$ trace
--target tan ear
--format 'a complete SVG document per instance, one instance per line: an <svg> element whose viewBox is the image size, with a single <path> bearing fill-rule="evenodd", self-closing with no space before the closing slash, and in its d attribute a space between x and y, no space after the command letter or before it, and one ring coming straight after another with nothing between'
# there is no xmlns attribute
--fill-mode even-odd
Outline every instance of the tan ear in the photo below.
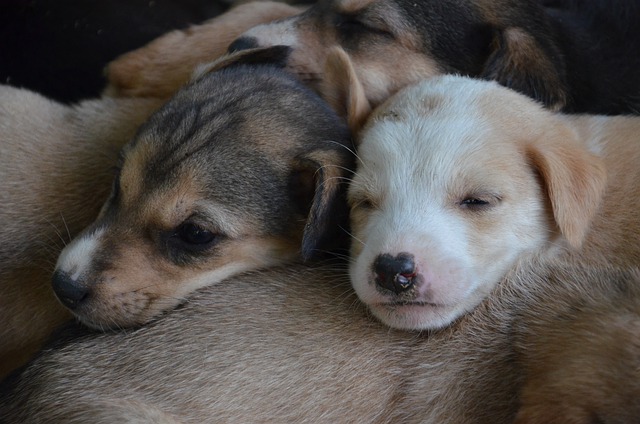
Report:
<svg viewBox="0 0 640 424"><path fill-rule="evenodd" d="M528 154L532 163L539 173L543 181L552 207L554 218L558 227L571 246L575 248L580 247L586 235L593 218L601 205L606 185L606 171L603 161L580 144L575 133L568 127L561 125L557 136L547 137L537 140L528 146Z"/></svg>
<svg viewBox="0 0 640 424"><path fill-rule="evenodd" d="M371 112L371 107L369 102L366 97L364 89L356 74L351 61L346 52L341 47L333 47L329 50L324 70L325 75L320 89L321 95L333 108L339 115L346 118L348 125L352 132L356 133L360 129Z"/></svg>
<svg viewBox="0 0 640 424"><path fill-rule="evenodd" d="M542 47L534 37L520 28L511 27L496 33L494 38L489 57L486 62L483 70L479 76L486 79L498 81L501 85L508 87L539 101L552 110L559 110L567 105L567 92L564 71L564 65L553 59ZM562 57L559 53L553 52L552 55L556 58ZM554 49L551 45L547 49Z"/></svg>
<svg viewBox="0 0 640 424"><path fill-rule="evenodd" d="M297 158L291 183L293 192L304 210L309 210L303 232L301 251L303 259L308 261L317 251L330 249L335 242L345 236L343 229L348 225L348 209L346 203L346 186L345 181L349 176L351 165L351 154L337 150L318 150L308 153L301 157Z"/></svg>

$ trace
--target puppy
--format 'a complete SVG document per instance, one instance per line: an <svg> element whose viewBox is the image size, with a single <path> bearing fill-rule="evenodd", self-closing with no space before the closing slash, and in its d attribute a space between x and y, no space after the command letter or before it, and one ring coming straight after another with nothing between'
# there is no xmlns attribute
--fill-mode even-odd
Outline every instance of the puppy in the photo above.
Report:
<svg viewBox="0 0 640 424"><path fill-rule="evenodd" d="M353 233L351 278L356 291L375 316L394 328L425 329L444 327L479 304L519 259L532 255L573 257L583 262L635 266L640 259L640 214L640 167L640 118L632 117L577 116L552 113L533 100L495 83L462 77L436 77L402 90L372 114L360 136L358 168L349 190Z"/></svg>
<svg viewBox="0 0 640 424"><path fill-rule="evenodd" d="M241 272L280 264L300 257L309 258L337 233L340 217L346 218L346 206L340 214L340 204L345 204L341 181L352 167L349 131L325 102L290 75L271 66L235 64L215 72L211 71L181 90L140 128L135 138L124 148L112 191L97 220L61 252L53 278L53 288L59 299L80 321L94 328L120 327L144 324L165 310L173 308L194 290ZM285 60L288 47L266 49L275 56L269 60ZM242 60L254 61L254 55L246 55Z"/></svg>
<svg viewBox="0 0 640 424"><path fill-rule="evenodd" d="M596 1L574 4L567 1L546 11L538 0L430 0L424 1L402 0L321 0L298 16L252 28L230 46L232 50L258 46L287 45L294 49L287 67L316 89L324 81L323 68L330 47L342 47L349 55L369 101L374 107L403 86L437 74L450 73L494 80L540 101L549 107L569 112L636 113L640 110L640 80L635 70L640 64L636 51L640 46L640 34L636 29L640 23L640 10L637 2L611 2Z"/></svg>
<svg viewBox="0 0 640 424"><path fill-rule="evenodd" d="M191 79L192 74L197 65L215 60L225 51L230 43L248 29L254 26L299 14L303 8L272 1L255 1L235 6L225 13L202 24L192 26L184 30L176 30L163 35L142 47L122 55L107 65L106 71L108 83L104 93L113 97L145 97L168 98Z"/></svg>
<svg viewBox="0 0 640 424"><path fill-rule="evenodd" d="M13 368L22 363L38 349L54 328L72 316L56 299L49 284L56 259L64 245L94 219L109 192L119 149L134 135L137 128L161 103L155 99L116 99L104 98L85 101L74 106L66 106L24 89L2 86L0 92L0 207L0 322L0 379Z"/></svg>
<svg viewBox="0 0 640 424"><path fill-rule="evenodd" d="M518 415L521 423L585 423L598 422L635 423L640 413L640 346L628 342L637 339L640 322L640 275L636 271L590 268L561 264L518 269L480 306L451 327L439 332L420 334L391 330L371 319L350 288L344 271L332 264L310 267L297 265L234 277L221 284L200 290L184 306L133 332L93 333L77 326L57 334L56 340L19 375L15 375L0 388L0 415L7 423L30 422L66 423L159 422L299 422L508 423ZM528 414L517 398L527 377L534 383L521 398L541 410L548 398L550 416ZM561 336L560 346L574 346L565 352L553 343Z"/></svg>
<svg viewBox="0 0 640 424"><path fill-rule="evenodd" d="M26 90L0 86L0 220L3 224L0 228L0 322L4 323L0 328L0 378L35 352L56 326L70 318L71 314L57 301L50 284L57 257L64 246L95 219L110 190L119 151L151 113L163 104L173 89L148 79L125 80L125 74L140 66L162 67L154 43L116 61L111 68L112 86L121 90L111 94L128 94L116 97L106 95L98 99L87 100L72 106L63 105ZM213 40L236 35L259 22L263 22L291 10L288 6L264 2L231 10L207 24L207 35ZM206 61L212 60L226 53L227 43L217 44L209 39ZM162 94L153 95L157 88ZM192 73L191 65L185 72ZM194 35L199 32L185 32Z"/></svg>

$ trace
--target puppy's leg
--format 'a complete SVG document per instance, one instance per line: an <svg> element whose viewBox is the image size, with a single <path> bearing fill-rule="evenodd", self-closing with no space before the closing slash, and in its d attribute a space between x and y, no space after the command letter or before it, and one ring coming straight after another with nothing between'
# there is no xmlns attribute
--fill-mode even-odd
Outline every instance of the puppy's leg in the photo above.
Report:
<svg viewBox="0 0 640 424"><path fill-rule="evenodd" d="M516 420L516 424L588 424L597 422L629 424L637 423L640 416L640 311L626 308L622 305L609 304L600 308L585 308L573 317L570 313L559 316L544 327L535 328L528 337L528 342L522 348L527 378L521 396L521 407Z"/></svg>
<svg viewBox="0 0 640 424"><path fill-rule="evenodd" d="M201 25L193 26L185 30L177 30L166 34L143 47L123 55L109 64L107 70L108 85L104 93L115 97L146 97L167 98L181 86L189 80L194 69L198 64L211 61L225 53L229 44L252 26L301 13L302 9L281 3L266 1L259 1L240 5L217 17Z"/></svg>

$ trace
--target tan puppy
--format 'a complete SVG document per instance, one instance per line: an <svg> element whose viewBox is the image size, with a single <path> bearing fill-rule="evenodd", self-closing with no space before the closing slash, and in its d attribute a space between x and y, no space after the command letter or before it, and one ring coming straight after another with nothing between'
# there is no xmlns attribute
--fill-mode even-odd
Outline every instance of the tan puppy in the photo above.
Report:
<svg viewBox="0 0 640 424"><path fill-rule="evenodd" d="M160 37L141 48L124 54L109 64L106 71L109 83L104 93L114 97L146 97L167 98L191 79L191 75L198 64L210 62L226 51L229 44L247 29L260 24L291 16L299 13L304 9L279 2L267 1L256 1L236 6L224 14L198 25L194 25L184 30L175 30Z"/></svg>
<svg viewBox="0 0 640 424"><path fill-rule="evenodd" d="M403 90L373 113L362 133L358 149L359 166L349 190L353 233L351 277L357 293L379 319L394 328L425 329L444 327L476 306L519 259L532 255L577 257L583 262L635 266L640 261L640 167L640 118L631 117L573 116L551 113L529 98L491 82L451 76L437 77Z"/></svg>
<svg viewBox="0 0 640 424"><path fill-rule="evenodd" d="M49 284L57 256L64 245L96 216L109 191L119 150L126 141L133 136L137 128L161 102L153 99L111 99L107 98L85 101L75 106L65 106L28 91L9 87L0 87L0 220L0 323L0 378L35 352L56 326L70 318L70 314L57 301Z"/></svg>
<svg viewBox="0 0 640 424"><path fill-rule="evenodd" d="M0 414L7 422L92 423L135 422L300 422L327 423L344 422L493 424L512 422L519 407L518 395L523 378L531 378L525 397L530 408L542 408L547 400L555 422L588 424L595 421L634 424L640 411L640 346L628 342L637 339L640 322L640 275L636 272L620 272L610 269L585 269L565 265L518 270L480 306L451 327L440 332L418 334L393 331L370 319L350 288L345 273L330 266L309 268L297 265L233 278L195 294L183 307L134 332L86 334L81 327L57 334L58 341L29 365L23 373L0 388ZM519 423L548 424L548 415L533 415L524 409ZM581 346L564 352L560 346Z"/></svg>
<svg viewBox="0 0 640 424"><path fill-rule="evenodd" d="M56 259L64 245L94 220L110 189L119 150L135 133L139 125L178 87L179 83L169 86L147 79L128 80L126 75L137 66L151 66L162 68L162 55L156 49L158 42L117 60L111 68L113 81L111 92L117 94L126 93L132 99L116 99L109 96L83 102L71 107L53 102L35 93L10 87L0 87L0 223L0 294L0 337L0 378L31 355L57 325L71 316L53 296L50 283ZM248 4L220 16L207 26L207 61L226 53L226 44L210 40L224 40L254 25L271 19L285 13L292 13L288 6L269 2L262 2L253 6ZM195 61L191 60L186 68L180 68L180 83L191 74ZM166 39L175 42L183 32L175 32ZM181 55L189 49L180 48ZM137 96L152 97L147 100Z"/></svg>

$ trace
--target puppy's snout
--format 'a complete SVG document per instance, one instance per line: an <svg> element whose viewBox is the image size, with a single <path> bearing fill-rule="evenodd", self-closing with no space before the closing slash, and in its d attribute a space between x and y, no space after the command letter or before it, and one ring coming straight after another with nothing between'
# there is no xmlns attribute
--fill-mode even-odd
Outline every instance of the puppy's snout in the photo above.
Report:
<svg viewBox="0 0 640 424"><path fill-rule="evenodd" d="M413 255L402 252L395 256L388 254L383 254L379 255L374 262L375 283L380 287L393 292L399 294L408 290L414 285L414 281L416 274L416 267Z"/></svg>
<svg viewBox="0 0 640 424"><path fill-rule="evenodd" d="M66 272L57 271L53 274L52 285L55 293L58 298L64 305L70 309L74 309L79 306L82 301L86 299L89 293L89 288L85 285L76 280L73 280Z"/></svg>
<svg viewBox="0 0 640 424"><path fill-rule="evenodd" d="M240 37L231 43L227 49L228 53L233 53L238 51L250 49L259 47L259 45L256 38L252 37Z"/></svg>

